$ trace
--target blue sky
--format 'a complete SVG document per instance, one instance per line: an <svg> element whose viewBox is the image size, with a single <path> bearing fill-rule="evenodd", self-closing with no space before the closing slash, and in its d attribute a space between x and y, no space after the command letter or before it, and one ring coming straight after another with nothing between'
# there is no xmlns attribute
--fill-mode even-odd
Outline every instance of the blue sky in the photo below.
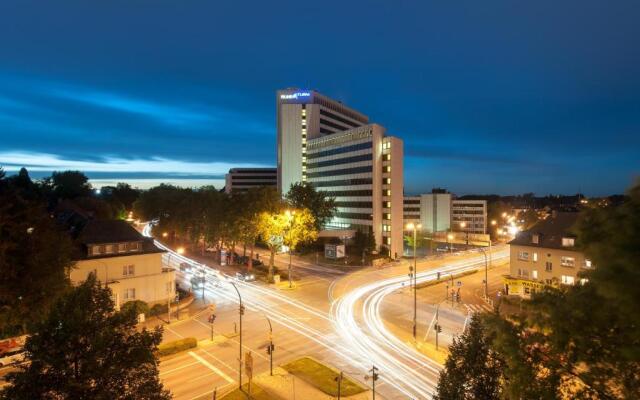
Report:
<svg viewBox="0 0 640 400"><path fill-rule="evenodd" d="M421 1L314 2L118 1L107 2L3 0L0 4L0 165L12 172L24 164L38 177L54 169L83 169L97 183L125 180L142 185L165 180L189 185L207 181L220 186L222 175L232 166L275 165L275 90L293 86L316 89L363 112L405 141L405 190L411 194L442 186L456 193L585 193L589 196L623 192L640 173L640 5L632 1L443 2Z"/></svg>

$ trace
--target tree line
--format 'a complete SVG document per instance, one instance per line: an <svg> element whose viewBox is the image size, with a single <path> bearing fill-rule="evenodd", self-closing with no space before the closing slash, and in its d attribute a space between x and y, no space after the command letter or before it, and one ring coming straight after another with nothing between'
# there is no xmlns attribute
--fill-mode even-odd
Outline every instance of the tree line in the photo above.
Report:
<svg viewBox="0 0 640 400"><path fill-rule="evenodd" d="M595 268L584 272L581 277L587 279L586 283L573 286L550 287L508 310L505 303L493 313L474 316L466 332L454 341L438 384L436 399L444 400L465 399L640 399L640 183L629 189L625 202L616 207L584 209L575 228L578 246L594 264Z"/></svg>
<svg viewBox="0 0 640 400"><path fill-rule="evenodd" d="M242 245L245 253L249 250L249 269L252 265L255 245L259 241L268 247L270 252L269 269L269 279L273 278L274 256L283 244L294 250L300 243L307 243L316 239L317 233L335 212L335 201L305 182L292 185L284 200L273 187L258 187L239 194L229 194L217 190L211 186L205 186L197 189L183 188L162 184L143 192L134 204L134 214L144 220L157 220L153 230L154 236L161 237L165 236L203 252L208 248L214 248L219 255L224 248L234 250L238 245Z"/></svg>

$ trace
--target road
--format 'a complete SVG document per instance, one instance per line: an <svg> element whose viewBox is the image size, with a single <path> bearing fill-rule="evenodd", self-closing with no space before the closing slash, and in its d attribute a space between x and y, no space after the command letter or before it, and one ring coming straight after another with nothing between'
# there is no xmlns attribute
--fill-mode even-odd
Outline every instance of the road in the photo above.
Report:
<svg viewBox="0 0 640 400"><path fill-rule="evenodd" d="M431 398L441 366L421 353L389 326L399 325L389 321L388 301L404 289L407 282L407 262L383 269L366 268L349 274L293 259L294 269L300 276L296 290L281 290L259 283L248 283L232 280L209 266L205 266L172 252L171 260L164 259L176 268L180 262L189 262L204 269L206 276L205 301L217 303L216 339L213 343L205 341L197 351L185 353L162 361L160 367L162 380L178 399L194 399L210 397L214 387L223 388L238 384L239 336L233 336L234 322L238 322L238 296L232 284L236 285L246 309L243 319L243 352L253 351L256 373L268 371L268 357L265 350L268 331L267 316L273 322L275 347L274 366L301 356L311 355L332 365L365 384L371 384L364 377L374 364L380 371L380 381L376 383L377 396L388 399ZM461 255L448 255L441 259L418 263L418 283L436 280L437 274L458 273L484 265L484 258L479 252ZM165 331L166 339L170 340L184 336L193 336L203 340L210 336L210 325L206 322L208 311L181 322L173 322ZM456 311L442 317L451 332L461 332L465 322L465 313ZM412 304L404 301L393 306L399 314L410 314ZM493 255L494 259L508 257L506 248L496 248ZM178 271L178 278L188 283L191 273ZM278 265L285 265L289 258L277 257ZM419 309L428 309L431 305L420 301ZM426 313L421 319L428 320Z"/></svg>

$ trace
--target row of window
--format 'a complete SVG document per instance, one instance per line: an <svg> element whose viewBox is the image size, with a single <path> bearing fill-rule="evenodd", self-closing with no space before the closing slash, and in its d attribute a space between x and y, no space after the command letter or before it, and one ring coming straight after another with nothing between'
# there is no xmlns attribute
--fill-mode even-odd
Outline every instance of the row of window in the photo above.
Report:
<svg viewBox="0 0 640 400"><path fill-rule="evenodd" d="M358 196L372 196L373 193L372 190L355 190L347 191L349 190L345 191L323 191L324 194L329 197L337 197Z"/></svg>
<svg viewBox="0 0 640 400"><path fill-rule="evenodd" d="M526 269L518 269L517 273L519 277L523 278L528 279L538 280L538 270L531 270L531 274L529 277L529 271ZM571 275L561 275L560 279L560 283L566 285L575 285L575 277ZM545 279L545 284L549 285L553 284L553 279ZM586 283L587 279L582 278L584 279L580 279L580 283L582 284ZM524 292L528 294L527 290Z"/></svg>
<svg viewBox="0 0 640 400"><path fill-rule="evenodd" d="M351 163L366 161L372 161L372 154L365 154L363 155L354 156L332 160L323 161L312 163L307 164L308 168L310 169L337 165Z"/></svg>
<svg viewBox="0 0 640 400"><path fill-rule="evenodd" d="M93 245L88 247L88 255L90 256L101 255L116 254L120 253L133 252L141 250L141 242L129 242L127 243L111 244L97 245Z"/></svg>
<svg viewBox="0 0 640 400"><path fill-rule="evenodd" d="M258 180L271 180L276 181L277 177L273 175L242 175L238 176L232 176L231 179L232 181L241 180L249 180L253 179Z"/></svg>
<svg viewBox="0 0 640 400"><path fill-rule="evenodd" d="M415 200L408 200L406 199L402 202L406 205L413 204L419 205L420 204L420 200L419 199Z"/></svg>
<svg viewBox="0 0 640 400"><path fill-rule="evenodd" d="M360 143L328 150L320 151L321 152L311 153L307 154L307 158L310 159L323 157L340 154L366 149L372 149L372 142L368 141L366 142Z"/></svg>
<svg viewBox="0 0 640 400"><path fill-rule="evenodd" d="M420 210L420 208L416 208L404 207L404 211L407 212L419 212Z"/></svg>
<svg viewBox="0 0 640 400"><path fill-rule="evenodd" d="M321 108L320 111L320 115L326 116L331 118L335 120L346 124L352 127L354 127L361 126L357 123L355 123L342 117L338 115L325 110Z"/></svg>
<svg viewBox="0 0 640 400"><path fill-rule="evenodd" d="M314 172L307 173L307 178L322 177L327 177L345 175L351 175L361 173L365 173L372 172L372 166L364 166L362 167L357 167L341 169L332 170L328 171Z"/></svg>
<svg viewBox="0 0 640 400"><path fill-rule="evenodd" d="M356 213L336 212L335 217L343 218L347 219L368 220L372 220L372 214Z"/></svg>
<svg viewBox="0 0 640 400"><path fill-rule="evenodd" d="M330 187L345 186L368 185L372 184L372 178L353 178L351 179L337 180L316 182L312 182L312 185L316 187Z"/></svg>
<svg viewBox="0 0 640 400"><path fill-rule="evenodd" d="M372 208L372 202L368 202L348 201L341 201L339 202L335 202L336 207L361 208Z"/></svg>
<svg viewBox="0 0 640 400"><path fill-rule="evenodd" d="M523 261L529 261L531 255L531 259L534 263L538 261L538 253L535 252L531 254L525 251L519 251L517 256L518 260ZM575 267L576 265L575 257L567 256L561 256L561 266L566 267ZM592 266L591 260L585 259L583 267L586 268L591 268ZM551 262L546 262L549 266L549 272L551 269ZM551 255L549 254L546 256L551 257Z"/></svg>

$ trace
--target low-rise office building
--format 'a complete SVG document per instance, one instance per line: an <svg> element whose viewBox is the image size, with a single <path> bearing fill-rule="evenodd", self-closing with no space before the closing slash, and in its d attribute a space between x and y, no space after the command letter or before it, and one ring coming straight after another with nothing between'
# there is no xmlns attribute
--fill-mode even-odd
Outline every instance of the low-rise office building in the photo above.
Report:
<svg viewBox="0 0 640 400"><path fill-rule="evenodd" d="M249 189L266 186L275 188L277 185L277 168L231 168L225 177L225 192L229 194L242 193L248 191Z"/></svg>
<svg viewBox="0 0 640 400"><path fill-rule="evenodd" d="M431 233L446 232L450 230L451 226L451 213L452 195L441 189L433 189L431 193L422 194L415 196L405 196L404 199L404 221L405 225L412 223L420 223L423 231Z"/></svg>
<svg viewBox="0 0 640 400"><path fill-rule="evenodd" d="M119 220L89 220L78 226L74 233L78 251L74 267L69 274L72 284L76 285L84 281L90 273L94 273L99 281L105 284L111 289L116 308L128 301L141 300L151 305L160 303L164 304L175 297L175 273L173 269L163 267L162 258L164 251L155 246L152 239L144 237L125 221Z"/></svg>
<svg viewBox="0 0 640 400"><path fill-rule="evenodd" d="M371 124L307 140L306 145L306 166L305 171L306 181L313 185L317 190L326 192L328 196L335 198L337 208L337 212L325 228L332 229L353 229L372 232L378 248L386 248L390 257L402 256L403 246L403 142L398 138L385 135L385 128L376 124Z"/></svg>
<svg viewBox="0 0 640 400"><path fill-rule="evenodd" d="M451 202L451 228L453 231L462 232L470 234L486 234L487 230L487 200L465 200L453 199Z"/></svg>
<svg viewBox="0 0 640 400"><path fill-rule="evenodd" d="M527 298L547 285L557 286L562 284L572 285L580 282L579 272L593 268L591 261L575 247L576 238L571 230L578 217L578 213L564 212L554 212L550 217L539 222L530 229L519 233L510 243L510 274L505 277L505 294L521 296Z"/></svg>

